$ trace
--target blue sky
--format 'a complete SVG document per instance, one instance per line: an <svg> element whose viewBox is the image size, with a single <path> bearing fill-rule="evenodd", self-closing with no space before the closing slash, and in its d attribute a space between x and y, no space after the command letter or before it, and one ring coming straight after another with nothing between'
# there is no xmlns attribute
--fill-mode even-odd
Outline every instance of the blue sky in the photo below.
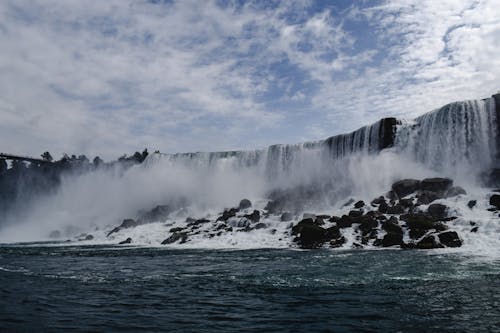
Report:
<svg viewBox="0 0 500 333"><path fill-rule="evenodd" d="M416 0L394 1L139 1L111 0L105 1L13 0L0 2L0 151L36 155L48 149L57 157L64 152L97 155L109 159L147 147L164 152L207 151L260 148L274 143L291 143L319 139L352 130L387 116L410 118L455 100L489 97L500 88L500 7L493 1L436 1Z"/></svg>

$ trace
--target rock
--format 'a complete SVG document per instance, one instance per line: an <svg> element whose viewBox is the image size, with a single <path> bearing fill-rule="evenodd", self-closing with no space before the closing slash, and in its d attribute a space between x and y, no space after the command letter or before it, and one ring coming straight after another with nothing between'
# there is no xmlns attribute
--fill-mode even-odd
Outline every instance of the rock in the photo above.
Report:
<svg viewBox="0 0 500 333"><path fill-rule="evenodd" d="M338 239L342 237L339 227L335 226L333 226L327 229L326 230L325 235L325 239L329 240L332 239Z"/></svg>
<svg viewBox="0 0 500 333"><path fill-rule="evenodd" d="M184 230L184 228L180 227L174 227L175 228L171 228L169 231L169 232L174 233L180 232Z"/></svg>
<svg viewBox="0 0 500 333"><path fill-rule="evenodd" d="M293 219L293 215L292 214L288 212L285 212L281 215L280 220L282 222L287 222L292 220Z"/></svg>
<svg viewBox="0 0 500 333"><path fill-rule="evenodd" d="M412 197L407 199L400 199L398 204L405 208L410 208L414 206Z"/></svg>
<svg viewBox="0 0 500 333"><path fill-rule="evenodd" d="M373 200L372 200L371 204L374 205L379 205L386 202L385 197L383 196L379 196L381 197L376 198Z"/></svg>
<svg viewBox="0 0 500 333"><path fill-rule="evenodd" d="M140 224L139 222L132 219L124 219L121 224L120 226L116 227L107 234L107 238L108 237L112 234L117 232L123 229L134 227L138 226Z"/></svg>
<svg viewBox="0 0 500 333"><path fill-rule="evenodd" d="M417 214L409 214L401 215L400 218L405 221L407 225L410 230L409 234L411 238L416 239L421 237L428 231L433 229L438 231L442 231L446 230L446 226L442 224L435 222L432 217L428 216L424 214L419 213Z"/></svg>
<svg viewBox="0 0 500 333"><path fill-rule="evenodd" d="M383 238L381 241L381 246L385 247L396 246L401 246L404 244L403 239L403 234L401 233L388 232Z"/></svg>
<svg viewBox="0 0 500 333"><path fill-rule="evenodd" d="M132 239L130 237L128 238L127 239L120 242L119 241L119 245L128 244L132 243Z"/></svg>
<svg viewBox="0 0 500 333"><path fill-rule="evenodd" d="M474 227L469 231L475 233L478 231L478 227L476 226Z"/></svg>
<svg viewBox="0 0 500 333"><path fill-rule="evenodd" d="M343 215L341 218L336 221L337 226L340 228L346 228L351 227L353 223L353 219L350 217L346 215Z"/></svg>
<svg viewBox="0 0 500 333"><path fill-rule="evenodd" d="M151 210L152 211L147 212L141 216L138 220L138 224L142 224L161 221L165 221L169 215L171 211L171 210L170 206L166 205L159 205L155 207Z"/></svg>
<svg viewBox="0 0 500 333"><path fill-rule="evenodd" d="M95 239L94 238L94 236L90 234L88 235L86 235L84 239L85 240L87 241Z"/></svg>
<svg viewBox="0 0 500 333"><path fill-rule="evenodd" d="M435 237L433 236L435 235L430 235L425 237L416 244L416 248L421 249L429 249L442 248L443 246L437 242Z"/></svg>
<svg viewBox="0 0 500 333"><path fill-rule="evenodd" d="M447 247L459 247L462 245L462 241L460 239L458 235L455 231L447 231L442 233L438 234L439 241L444 245Z"/></svg>
<svg viewBox="0 0 500 333"><path fill-rule="evenodd" d="M387 210L387 214L403 214L405 213L405 209L402 205L398 204L396 205L391 207L390 205Z"/></svg>
<svg viewBox="0 0 500 333"><path fill-rule="evenodd" d="M354 205L354 207L358 209L364 207L365 205L364 201L361 200L357 202Z"/></svg>
<svg viewBox="0 0 500 333"><path fill-rule="evenodd" d="M434 201L441 198L442 197L435 192L429 191L421 191L421 192L417 194L417 204L420 205L425 205L429 204Z"/></svg>
<svg viewBox="0 0 500 333"><path fill-rule="evenodd" d="M239 206L238 206L240 210L246 209L251 207L252 205L251 201L247 199L242 199L239 204Z"/></svg>
<svg viewBox="0 0 500 333"><path fill-rule="evenodd" d="M467 204L467 206L471 209L476 206L477 202L477 200L470 200Z"/></svg>
<svg viewBox="0 0 500 333"><path fill-rule="evenodd" d="M294 226L292 228L292 235L297 235L301 232L302 228L306 225L312 225L314 224L314 220L311 218L307 218L309 219L304 219L299 222Z"/></svg>
<svg viewBox="0 0 500 333"><path fill-rule="evenodd" d="M315 224L319 226L324 225L325 223L323 218L317 217L316 218L314 221L314 225Z"/></svg>
<svg viewBox="0 0 500 333"><path fill-rule="evenodd" d="M500 195L496 194L495 194L491 196L489 200L489 204L496 207L496 209L500 209Z"/></svg>
<svg viewBox="0 0 500 333"><path fill-rule="evenodd" d="M429 191L433 192L444 193L449 190L452 186L453 185L453 181L451 179L447 178L427 178L422 180L421 184L421 189L424 191Z"/></svg>
<svg viewBox="0 0 500 333"><path fill-rule="evenodd" d="M256 223L260 221L260 212L257 210L255 210L251 213L253 214L244 215L244 217L248 219L254 223Z"/></svg>
<svg viewBox="0 0 500 333"><path fill-rule="evenodd" d="M334 239L330 240L330 247L335 248L341 247L346 241L345 237L341 236L341 237Z"/></svg>
<svg viewBox="0 0 500 333"><path fill-rule="evenodd" d="M218 221L226 221L230 218L236 216L236 214L238 211L238 209L236 208L232 208L228 210L225 210L222 214L217 220Z"/></svg>
<svg viewBox="0 0 500 333"><path fill-rule="evenodd" d="M440 220L445 218L447 217L447 213L448 207L442 204L435 203L437 204L430 204L427 210L427 213L436 220Z"/></svg>
<svg viewBox="0 0 500 333"><path fill-rule="evenodd" d="M50 238L60 238L61 236L61 232L58 230L54 230L50 232L49 237Z"/></svg>
<svg viewBox="0 0 500 333"><path fill-rule="evenodd" d="M404 179L394 183L392 186L392 191L400 198L415 192L420 188L420 181L413 179Z"/></svg>
<svg viewBox="0 0 500 333"><path fill-rule="evenodd" d="M190 223L189 221L188 226L196 226L210 222L210 220L206 219L190 219Z"/></svg>
<svg viewBox="0 0 500 333"><path fill-rule="evenodd" d="M342 207L346 207L349 206L355 202L356 201L352 198L349 199L349 200L342 205Z"/></svg>
<svg viewBox="0 0 500 333"><path fill-rule="evenodd" d="M297 242L301 248L311 249L321 247L326 240L325 235L325 229L316 225L312 224L303 224L300 229Z"/></svg>
<svg viewBox="0 0 500 333"><path fill-rule="evenodd" d="M348 217L353 217L353 218L362 216L363 215L363 211L359 210L351 210L348 215L350 216Z"/></svg>
<svg viewBox="0 0 500 333"><path fill-rule="evenodd" d="M362 232L365 235L369 233L374 229L378 228L378 222L374 217L367 215L365 215L358 218L354 219L354 223L360 223L359 228Z"/></svg>
<svg viewBox="0 0 500 333"><path fill-rule="evenodd" d="M467 193L463 188L458 186L454 186L447 190L446 194L445 195L446 198L452 197L460 195L466 195Z"/></svg>
<svg viewBox="0 0 500 333"><path fill-rule="evenodd" d="M267 228L267 224L263 223L257 223L254 227L254 229L259 230L257 229L262 229Z"/></svg>
<svg viewBox="0 0 500 333"><path fill-rule="evenodd" d="M397 223L397 218L395 223L391 217L391 220L383 222L382 225L382 229L386 231L388 233L392 233L403 234L403 230L401 226Z"/></svg>
<svg viewBox="0 0 500 333"><path fill-rule="evenodd" d="M381 202L378 208L378 210L379 212L384 214L387 213L389 207L387 203L384 201L382 202Z"/></svg>
<svg viewBox="0 0 500 333"><path fill-rule="evenodd" d="M175 242L180 241L180 245L181 244L186 242L188 238L187 233L181 232L176 232L166 239L160 243L163 245L175 243Z"/></svg>

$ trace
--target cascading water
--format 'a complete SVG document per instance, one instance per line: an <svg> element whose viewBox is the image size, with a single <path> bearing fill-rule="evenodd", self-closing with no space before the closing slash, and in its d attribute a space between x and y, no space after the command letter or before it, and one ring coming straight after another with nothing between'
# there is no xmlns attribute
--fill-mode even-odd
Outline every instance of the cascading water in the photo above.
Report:
<svg viewBox="0 0 500 333"><path fill-rule="evenodd" d="M484 100L453 103L408 122L387 118L348 134L334 136L325 140L291 145L274 145L261 150L203 153L151 154L144 163L120 172L113 170L97 170L82 175L64 178L57 193L40 199L20 220L18 215L13 223L0 225L0 241L34 240L46 238L51 230L61 230L64 237L73 237L77 233L92 232L97 242L116 242L105 235L125 218L137 216L139 211L163 204L182 202L183 206L169 216L169 220L124 230L115 237L129 235L138 243L158 245L165 237L164 222L167 226L182 224L189 217L216 219L223 209L234 206L242 198L251 199L254 208L264 212L269 200L281 201L280 209L292 212L295 222L301 220L302 212L310 210L334 215L347 214L349 209L342 206L351 197L368 200L388 191L394 181L404 178L422 178L430 176L451 176L457 185L466 186L475 183L479 174L495 165L498 151L498 112L494 98ZM216 246L289 246L291 242L287 225L271 215L263 215L262 220L275 232L232 233L220 238ZM195 247L212 246L214 239L193 235L188 245ZM353 245L354 237L346 243Z"/></svg>

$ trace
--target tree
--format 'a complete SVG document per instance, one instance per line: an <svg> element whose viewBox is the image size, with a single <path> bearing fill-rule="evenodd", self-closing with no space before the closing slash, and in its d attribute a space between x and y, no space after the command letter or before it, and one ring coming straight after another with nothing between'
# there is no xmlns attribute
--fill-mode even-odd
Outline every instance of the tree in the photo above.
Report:
<svg viewBox="0 0 500 333"><path fill-rule="evenodd" d="M103 160L98 156L97 156L93 159L93 163L95 167L98 167L103 164Z"/></svg>
<svg viewBox="0 0 500 333"><path fill-rule="evenodd" d="M42 159L46 161L51 162L53 161L53 156L52 158L51 154L47 151L42 154L41 155Z"/></svg>
<svg viewBox="0 0 500 333"><path fill-rule="evenodd" d="M2 173L6 171L8 167L7 162L6 163L5 159L0 159L0 173Z"/></svg>

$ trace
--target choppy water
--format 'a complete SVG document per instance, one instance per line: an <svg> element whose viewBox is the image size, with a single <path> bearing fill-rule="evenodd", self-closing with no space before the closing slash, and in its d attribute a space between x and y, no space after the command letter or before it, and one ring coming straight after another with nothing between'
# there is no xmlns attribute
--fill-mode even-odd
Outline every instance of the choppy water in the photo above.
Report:
<svg viewBox="0 0 500 333"><path fill-rule="evenodd" d="M130 248L102 246L0 246L0 332L7 332L114 332L137 331L190 332L468 332L500 332L500 260L469 257L457 254L419 251L334 251L255 250L235 251L207 250L170 250L154 248Z"/></svg>

